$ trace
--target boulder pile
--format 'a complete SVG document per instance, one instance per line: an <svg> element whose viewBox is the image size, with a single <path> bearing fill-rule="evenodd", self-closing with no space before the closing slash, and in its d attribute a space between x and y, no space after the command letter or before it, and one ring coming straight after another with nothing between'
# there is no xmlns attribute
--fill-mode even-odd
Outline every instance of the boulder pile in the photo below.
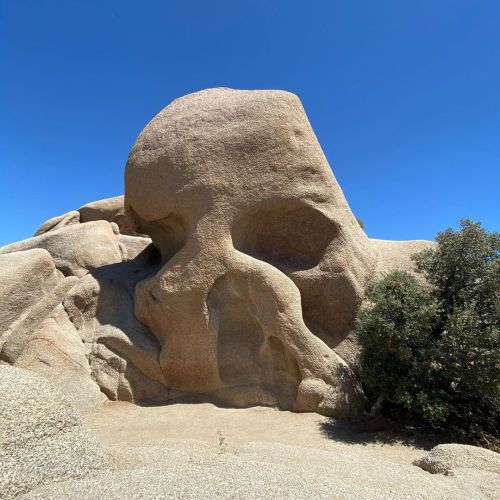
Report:
<svg viewBox="0 0 500 500"><path fill-rule="evenodd" d="M32 238L0 247L0 361L38 373L57 386L76 407L90 409L109 399L154 404L189 395L197 395L234 406L266 405L339 417L355 415L364 410L365 398L355 373L359 348L351 332L367 281L394 268L412 269L410 255L431 243L370 240L356 221L325 157L298 98L289 92L210 89L177 99L158 114L142 131L131 151L125 171L125 195L95 202L44 222Z"/></svg>

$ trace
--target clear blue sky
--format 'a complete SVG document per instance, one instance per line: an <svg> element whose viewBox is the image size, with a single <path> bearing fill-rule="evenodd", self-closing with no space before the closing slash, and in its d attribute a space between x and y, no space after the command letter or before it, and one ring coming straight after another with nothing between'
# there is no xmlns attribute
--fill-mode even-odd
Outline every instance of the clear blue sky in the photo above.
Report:
<svg viewBox="0 0 500 500"><path fill-rule="evenodd" d="M482 221L489 230L500 230L500 0L367 0L363 1L193 0L178 1L158 0L0 0L0 244L31 236L41 222L90 201L123 193L123 170L130 147L143 126L172 99L199 89L218 86L285 89L299 94L325 152L354 212L365 221L367 233L372 237L395 239L426 239L465 216Z"/></svg>

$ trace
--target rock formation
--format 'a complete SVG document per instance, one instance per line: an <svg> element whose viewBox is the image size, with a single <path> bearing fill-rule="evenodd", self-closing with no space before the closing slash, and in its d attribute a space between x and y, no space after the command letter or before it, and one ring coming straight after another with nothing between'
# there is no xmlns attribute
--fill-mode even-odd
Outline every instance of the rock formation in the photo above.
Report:
<svg viewBox="0 0 500 500"><path fill-rule="evenodd" d="M82 478L89 474L110 468L109 460L95 438L83 425L79 414L54 387L36 374L0 363L0 499L11 499L41 484L69 478Z"/></svg>
<svg viewBox="0 0 500 500"><path fill-rule="evenodd" d="M411 269L410 254L430 243L369 240L356 221L320 147L298 98L288 92L215 89L188 95L171 103L146 126L134 145L126 165L125 196L95 202L45 222L32 238L0 248L0 360L40 373L61 389L80 408L96 406L107 398L135 402L159 402L194 394L238 406L261 404L338 416L354 415L363 408L364 397L354 372L358 348L351 332L367 281L395 267Z"/></svg>
<svg viewBox="0 0 500 500"><path fill-rule="evenodd" d="M500 475L500 455L494 451L469 445L450 443L452 444L442 444L434 447L428 454L421 458L414 461L415 465L433 474L441 473L449 475L461 469L469 469L494 473Z"/></svg>

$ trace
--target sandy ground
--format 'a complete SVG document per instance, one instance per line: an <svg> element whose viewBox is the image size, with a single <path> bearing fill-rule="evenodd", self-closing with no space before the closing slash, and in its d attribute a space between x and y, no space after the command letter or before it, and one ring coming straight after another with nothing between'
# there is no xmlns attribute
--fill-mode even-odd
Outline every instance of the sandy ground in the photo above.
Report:
<svg viewBox="0 0 500 500"><path fill-rule="evenodd" d="M97 499L146 498L327 498L338 499L381 498L447 498L451 499L500 498L500 478L494 474L462 469L450 476L425 472L412 464L413 460L426 454L425 450L388 438L387 433L357 432L344 424L334 424L327 418L314 414L300 414L259 407L244 409L219 408L211 404L176 404L159 407L140 407L125 403L109 403L96 412L84 415L84 420L111 454L116 469L82 480L72 480L41 487L28 494L25 498L93 498Z"/></svg>
<svg viewBox="0 0 500 500"><path fill-rule="evenodd" d="M140 446L147 442L155 442L169 440L195 440L203 442L215 451L219 451L221 439L227 452L233 453L243 445L257 441L335 451L355 449L374 457L384 457L390 461L411 463L414 459L423 455L425 451L397 443L389 445L379 442L377 433L366 433L346 432L341 424L334 439L329 437L333 432L333 426L330 419L314 413L296 413L265 407L257 407L241 409L221 408L209 403L195 404L176 404L154 407L140 407L129 403L115 402L104 405L99 412L84 414L84 421L94 432L102 443L108 446Z"/></svg>

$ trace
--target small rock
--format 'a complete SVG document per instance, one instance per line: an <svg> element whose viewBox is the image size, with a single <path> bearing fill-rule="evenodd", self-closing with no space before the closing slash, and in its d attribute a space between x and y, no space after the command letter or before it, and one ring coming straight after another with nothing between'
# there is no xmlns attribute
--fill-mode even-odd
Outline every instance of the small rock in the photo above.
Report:
<svg viewBox="0 0 500 500"><path fill-rule="evenodd" d="M493 451L474 446L457 444L445 444L434 447L429 454L413 462L413 464L433 474L440 473L447 475L451 475L455 469L471 469L492 472L500 474L500 455Z"/></svg>

